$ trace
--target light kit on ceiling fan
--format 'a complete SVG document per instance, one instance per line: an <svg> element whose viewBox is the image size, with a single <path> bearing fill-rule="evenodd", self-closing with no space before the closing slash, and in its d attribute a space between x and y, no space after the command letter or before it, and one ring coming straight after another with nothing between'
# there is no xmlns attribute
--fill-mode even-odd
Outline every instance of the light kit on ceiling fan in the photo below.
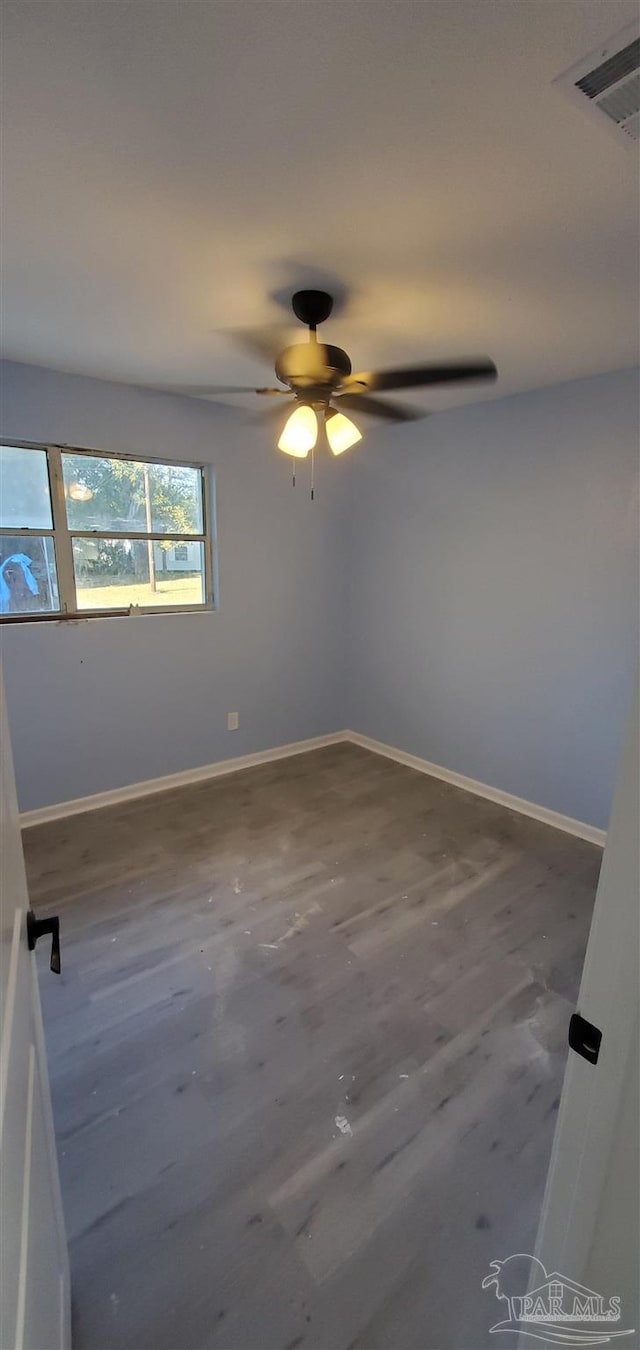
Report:
<svg viewBox="0 0 640 1350"><path fill-rule="evenodd" d="M309 404L300 404L289 416L278 441L278 449L296 458L304 458L316 447L318 434L318 418L315 410ZM354 423L345 415L328 406L325 410L325 427L328 444L334 456L338 456L362 440L362 434Z"/></svg>
<svg viewBox="0 0 640 1350"><path fill-rule="evenodd" d="M305 458L311 450L315 447L318 433L318 423L316 414L312 407L306 404L299 404L289 416L278 441L278 448L290 455L297 458Z"/></svg>
<svg viewBox="0 0 640 1350"><path fill-rule="evenodd" d="M328 443L333 455L338 456L359 442L362 438L362 434L354 423L343 414L328 406L325 413L325 426Z"/></svg>

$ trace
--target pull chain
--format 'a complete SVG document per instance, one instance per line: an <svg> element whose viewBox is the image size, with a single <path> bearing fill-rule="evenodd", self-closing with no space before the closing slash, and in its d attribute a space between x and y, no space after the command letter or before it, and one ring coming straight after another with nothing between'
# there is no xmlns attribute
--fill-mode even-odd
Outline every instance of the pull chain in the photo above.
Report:
<svg viewBox="0 0 640 1350"><path fill-rule="evenodd" d="M314 461L315 447L312 447L311 452L311 500L314 501Z"/></svg>

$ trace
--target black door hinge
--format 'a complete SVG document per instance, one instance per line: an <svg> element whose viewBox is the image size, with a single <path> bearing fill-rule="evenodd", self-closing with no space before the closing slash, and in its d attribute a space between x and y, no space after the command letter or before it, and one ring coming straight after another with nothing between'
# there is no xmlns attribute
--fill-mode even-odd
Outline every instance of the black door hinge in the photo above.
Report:
<svg viewBox="0 0 640 1350"><path fill-rule="evenodd" d="M38 920L30 908L27 912L27 932L28 950L33 951L37 941L42 936L51 934L52 940L50 963L51 971L60 974L61 970L59 924L58 916Z"/></svg>
<svg viewBox="0 0 640 1350"><path fill-rule="evenodd" d="M574 1013L571 1017L569 1025L568 1041L571 1048L592 1064L597 1064L602 1038L602 1032L578 1013Z"/></svg>

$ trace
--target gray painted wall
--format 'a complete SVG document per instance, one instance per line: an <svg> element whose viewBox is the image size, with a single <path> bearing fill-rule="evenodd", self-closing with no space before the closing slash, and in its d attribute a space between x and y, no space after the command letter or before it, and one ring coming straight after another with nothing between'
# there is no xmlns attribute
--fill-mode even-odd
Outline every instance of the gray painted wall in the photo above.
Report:
<svg viewBox="0 0 640 1350"><path fill-rule="evenodd" d="M379 436L357 449L351 545L350 727L466 775L600 827L607 826L615 773L638 656L638 371L625 371L456 410L396 430L392 445Z"/></svg>
<svg viewBox="0 0 640 1350"><path fill-rule="evenodd" d="M596 825L605 827L637 654L637 536L638 372L621 372L445 413L414 425L372 431L347 463L320 456L316 503L301 484L292 492L289 462L272 450L270 438L220 407L6 362L3 367L3 436L211 462L217 482L221 605L219 613L16 626L2 630L2 647L21 808L25 810L348 726L497 787ZM226 712L240 711L240 731L226 731Z"/></svg>
<svg viewBox="0 0 640 1350"><path fill-rule="evenodd" d="M2 653L21 809L29 809L328 732L343 724L341 698L344 685L343 607L348 495L340 464L323 457L316 480L316 502L311 503L303 469L294 493L289 459L271 449L271 437L218 406L6 362L2 370L2 436L209 462L215 467L218 510L220 587L220 612L6 626L2 631ZM240 730L227 732L226 713L239 710Z"/></svg>

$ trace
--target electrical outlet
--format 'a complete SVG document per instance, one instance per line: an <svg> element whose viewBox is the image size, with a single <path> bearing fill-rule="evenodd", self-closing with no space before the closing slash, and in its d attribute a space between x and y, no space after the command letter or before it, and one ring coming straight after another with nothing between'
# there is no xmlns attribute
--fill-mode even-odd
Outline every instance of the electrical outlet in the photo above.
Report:
<svg viewBox="0 0 640 1350"><path fill-rule="evenodd" d="M234 730L238 729L239 725L239 716L238 712L229 712L227 716L227 724L228 730Z"/></svg>

